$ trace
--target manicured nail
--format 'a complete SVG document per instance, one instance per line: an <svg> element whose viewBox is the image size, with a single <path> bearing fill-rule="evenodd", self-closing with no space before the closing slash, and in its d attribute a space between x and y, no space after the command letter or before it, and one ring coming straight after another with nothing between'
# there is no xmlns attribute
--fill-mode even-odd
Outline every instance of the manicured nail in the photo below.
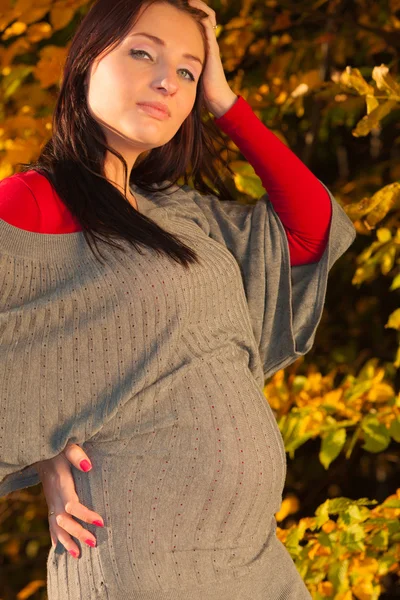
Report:
<svg viewBox="0 0 400 600"><path fill-rule="evenodd" d="M92 540L91 539L87 539L86 541L85 539L85 543L90 546L92 547L96 547L96 543Z"/></svg>
<svg viewBox="0 0 400 600"><path fill-rule="evenodd" d="M85 459L80 462L80 466L85 472L89 471L92 467L92 466L89 461Z"/></svg>
<svg viewBox="0 0 400 600"><path fill-rule="evenodd" d="M78 555L77 552L73 550L69 550L69 552L75 559Z"/></svg>
<svg viewBox="0 0 400 600"><path fill-rule="evenodd" d="M96 520L92 522L94 523L93 524L98 526L100 527L104 527L104 525L101 521L97 520Z"/></svg>

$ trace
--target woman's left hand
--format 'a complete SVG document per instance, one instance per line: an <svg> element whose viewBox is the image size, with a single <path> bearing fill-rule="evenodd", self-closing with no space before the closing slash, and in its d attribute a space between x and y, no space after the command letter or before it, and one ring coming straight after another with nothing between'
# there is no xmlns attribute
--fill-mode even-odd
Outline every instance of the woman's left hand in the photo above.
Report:
<svg viewBox="0 0 400 600"><path fill-rule="evenodd" d="M203 70L203 84L207 109L218 118L227 112L231 106L235 103L238 97L230 88L226 78L221 60L219 46L213 26L217 25L215 11L210 8L201 0L187 0L192 7L200 9L209 15L202 20L207 34L209 55Z"/></svg>

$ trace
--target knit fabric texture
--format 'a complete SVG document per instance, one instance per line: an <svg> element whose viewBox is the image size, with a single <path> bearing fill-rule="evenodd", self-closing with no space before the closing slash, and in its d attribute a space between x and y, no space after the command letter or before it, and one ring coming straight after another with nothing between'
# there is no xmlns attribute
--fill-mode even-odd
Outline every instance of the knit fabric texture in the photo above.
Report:
<svg viewBox="0 0 400 600"><path fill-rule="evenodd" d="M330 192L332 215L328 245L319 263L291 267L285 230L266 193L253 206L203 195L187 186L175 186L168 192L145 192L132 184L140 212L193 248L201 260L187 269L169 257L142 246L140 253L124 240L118 240L127 253L101 243L105 264L101 265L92 254L81 231L68 234L43 234L22 230L0 219L0 352L0 496L40 482L32 463L59 455L69 442L81 444L94 466L87 474L71 466L79 500L104 518L104 529L81 522L97 539L96 549L80 543L81 557L74 560L60 542L48 551L48 600L104 599L123 600L309 600L310 596L287 550L276 536L275 512L279 511L286 474L286 455L280 431L263 391L265 379L310 351L323 310L329 270L355 239L355 227Z"/></svg>

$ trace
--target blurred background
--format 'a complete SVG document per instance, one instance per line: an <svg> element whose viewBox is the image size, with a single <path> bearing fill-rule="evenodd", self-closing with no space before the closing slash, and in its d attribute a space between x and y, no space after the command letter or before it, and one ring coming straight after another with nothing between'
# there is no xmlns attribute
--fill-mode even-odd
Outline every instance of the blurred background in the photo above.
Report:
<svg viewBox="0 0 400 600"><path fill-rule="evenodd" d="M232 90L246 99L262 122L279 136L330 189L354 223L358 234L353 245L332 269L325 308L312 351L265 382L265 396L274 411L288 452L288 472L282 507L278 514L278 535L289 550L314 599L367 600L400 598L400 295L400 0L296 0L207 0L217 15L217 35L225 72ZM92 4L82 0L0 0L0 180L19 171L18 163L32 162L51 135L53 112L65 59L75 28ZM46 560L51 545L46 504L40 485L0 498L0 600L46 600ZM265 193L260 181L233 142L227 139L228 149L220 146L220 152L236 174L224 181L237 199L252 204Z"/></svg>

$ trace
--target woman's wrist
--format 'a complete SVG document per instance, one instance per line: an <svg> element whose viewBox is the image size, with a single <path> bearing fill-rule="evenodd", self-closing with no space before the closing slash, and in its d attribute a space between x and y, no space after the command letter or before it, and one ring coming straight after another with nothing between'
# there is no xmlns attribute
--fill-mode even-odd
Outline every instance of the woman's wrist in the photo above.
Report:
<svg viewBox="0 0 400 600"><path fill-rule="evenodd" d="M48 464L48 460L43 460L45 461L40 461L32 465L36 470L40 478L41 479L47 475L49 471Z"/></svg>

